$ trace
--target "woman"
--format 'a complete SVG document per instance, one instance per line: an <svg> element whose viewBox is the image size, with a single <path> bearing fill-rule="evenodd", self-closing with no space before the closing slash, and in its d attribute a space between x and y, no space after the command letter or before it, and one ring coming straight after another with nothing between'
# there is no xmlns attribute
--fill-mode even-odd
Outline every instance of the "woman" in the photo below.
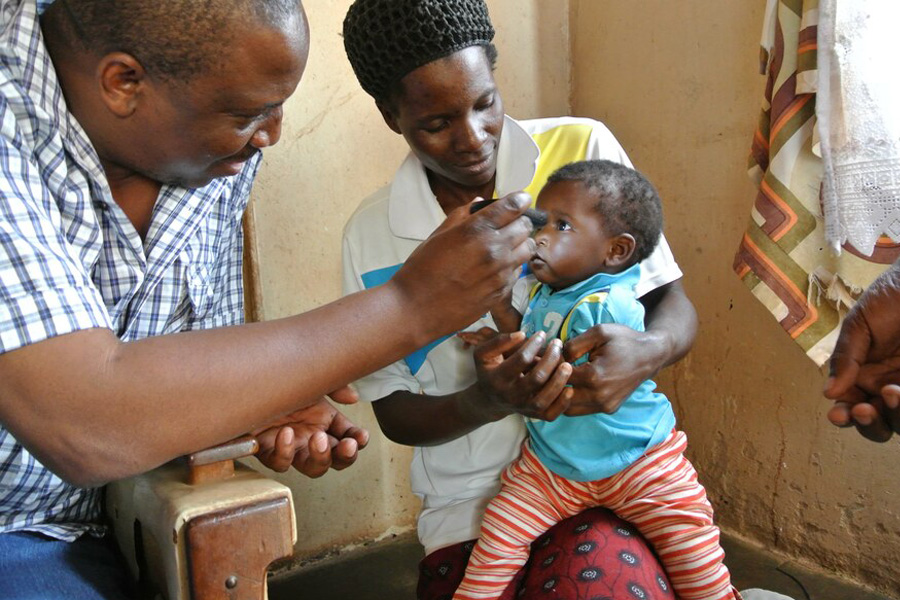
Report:
<svg viewBox="0 0 900 600"><path fill-rule="evenodd" d="M520 334L499 336L471 353L457 337L448 337L357 383L361 398L374 402L375 414L384 433L395 442L416 447L411 476L413 491L424 500L418 530L427 555L420 568L419 599L439 598L453 592L461 577L486 504L499 488L499 472L517 455L524 433L522 416L552 419L566 409L568 415L612 411L643 381L690 350L696 330L696 315L679 282L681 273L663 238L653 256L644 261L638 292L647 308L647 331L642 333L621 327L603 325L569 342L564 349L555 340L539 358L542 336L524 340ZM505 116L493 75L493 30L483 0L356 0L344 23L345 49L361 85L374 99L388 127L406 139L412 151L389 185L364 201L346 226L344 236L344 284L346 294L384 283L456 206L525 189L535 197L551 171L573 160L604 158L631 165L624 151L604 125L588 119L559 118L517 122ZM560 523L536 543L531 567L524 576L525 599L538 589L571 589L580 597L625 594L630 581L650 598L671 598L665 579L654 558L627 525L602 512L592 511ZM589 351L592 361L573 370L569 362ZM488 315L468 329L494 326ZM620 568L642 576L614 577Z"/></svg>

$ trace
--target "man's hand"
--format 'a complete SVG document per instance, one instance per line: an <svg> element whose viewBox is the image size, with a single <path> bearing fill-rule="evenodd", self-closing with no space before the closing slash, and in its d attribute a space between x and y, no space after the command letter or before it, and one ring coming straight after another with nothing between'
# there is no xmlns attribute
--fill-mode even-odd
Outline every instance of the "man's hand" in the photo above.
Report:
<svg viewBox="0 0 900 600"><path fill-rule="evenodd" d="M861 435L873 441L884 442L900 431L900 411L897 390L900 383L900 262L897 262L868 288L845 318L830 363L830 376L825 385L824 395L836 402L827 415L830 421L838 427L855 426Z"/></svg>
<svg viewBox="0 0 900 600"><path fill-rule="evenodd" d="M522 265L534 254L535 244L530 235L533 225L522 214L532 201L526 193L516 193L502 198L474 214L470 214L468 205L452 211L442 225L408 257L402 268L391 278L391 284L410 300L410 305L421 309L408 315L413 326L420 322L414 330L430 331L429 340L466 327L497 304L508 292L517 279Z"/></svg>
<svg viewBox="0 0 900 600"><path fill-rule="evenodd" d="M473 353L478 377L478 384L489 401L490 407L496 418L515 413L545 420L554 420L567 409L572 390L565 386L572 371L571 365L562 361L560 340L552 340L541 356L541 350L546 336L542 331L527 339L521 331L508 334L498 334L479 345Z"/></svg>
<svg viewBox="0 0 900 600"><path fill-rule="evenodd" d="M591 355L589 361L574 367L569 383L575 389L566 415L577 416L601 412L609 414L614 413L641 383L655 375L658 353L654 352L652 341L656 337L648 332L639 332L624 325L612 324L603 324L595 326L574 338L568 340L564 348L565 359L573 362L585 354Z"/></svg>
<svg viewBox="0 0 900 600"><path fill-rule="evenodd" d="M327 398L322 398L319 402L289 414L263 428L253 431L261 447L256 457L268 468L281 472L287 471L292 466L305 475L315 478L324 475L330 468L341 470L353 464L357 459L358 451L367 445L369 437L367 430L356 426L331 404ZM329 394L334 401L344 404L356 403L356 393L348 386Z"/></svg>
<svg viewBox="0 0 900 600"><path fill-rule="evenodd" d="M867 397L854 403L837 401L828 413L828 419L835 425L839 427L855 426L861 435L872 441L885 442L889 440L893 434L900 431L900 386L894 385L885 385L879 395Z"/></svg>

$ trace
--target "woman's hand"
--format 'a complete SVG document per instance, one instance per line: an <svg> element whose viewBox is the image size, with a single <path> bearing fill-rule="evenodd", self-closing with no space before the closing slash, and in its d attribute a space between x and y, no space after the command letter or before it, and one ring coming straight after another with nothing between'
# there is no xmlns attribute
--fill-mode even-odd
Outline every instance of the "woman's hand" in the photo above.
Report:
<svg viewBox="0 0 900 600"><path fill-rule="evenodd" d="M598 413L613 414L642 382L655 376L662 368L679 360L690 350L696 335L697 325L696 311L684 292L680 279L654 289L639 299L646 309L646 331L639 332L622 325L612 324L597 325L578 336L568 340L564 348L564 358L572 363L585 354L590 354L589 361L575 367L569 381L575 390L566 414L570 416Z"/></svg>
<svg viewBox="0 0 900 600"><path fill-rule="evenodd" d="M598 325L571 339L565 344L565 358L573 362L585 354L590 354L588 362L575 366L569 381L574 389L567 415L572 416L599 413L613 414L642 382L654 376L659 367L660 351L655 345L656 336L652 333L639 332L624 325L605 324Z"/></svg>
<svg viewBox="0 0 900 600"><path fill-rule="evenodd" d="M498 419L513 413L545 420L554 420L567 409L573 391L565 386L573 370L571 365L562 360L562 346L559 340L552 340L544 352L542 350L546 335L540 332L527 339L522 331L507 334L498 334L482 343L475 349L474 356L478 379L478 385L487 401L484 409L491 412L491 418Z"/></svg>

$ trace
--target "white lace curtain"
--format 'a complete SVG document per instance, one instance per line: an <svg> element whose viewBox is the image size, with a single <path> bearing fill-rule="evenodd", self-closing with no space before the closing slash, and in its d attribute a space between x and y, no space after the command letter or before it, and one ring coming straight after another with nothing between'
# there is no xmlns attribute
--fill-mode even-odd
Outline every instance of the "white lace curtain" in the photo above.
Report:
<svg viewBox="0 0 900 600"><path fill-rule="evenodd" d="M822 197L827 243L839 254L842 243L849 243L866 256L871 255L878 238L883 234L900 243L900 0L819 0L817 117L824 170Z"/></svg>

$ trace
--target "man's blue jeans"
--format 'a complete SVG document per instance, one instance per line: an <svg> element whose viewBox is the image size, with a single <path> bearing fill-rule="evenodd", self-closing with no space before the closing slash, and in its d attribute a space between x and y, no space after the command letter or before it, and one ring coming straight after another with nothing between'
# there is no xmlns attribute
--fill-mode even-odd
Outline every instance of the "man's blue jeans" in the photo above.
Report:
<svg viewBox="0 0 900 600"><path fill-rule="evenodd" d="M99 539L86 535L71 543L59 541L35 533L17 532L0 534L0 598L7 600L51 600L55 599L88 600L123 600L133 597L123 560L108 538Z"/></svg>

